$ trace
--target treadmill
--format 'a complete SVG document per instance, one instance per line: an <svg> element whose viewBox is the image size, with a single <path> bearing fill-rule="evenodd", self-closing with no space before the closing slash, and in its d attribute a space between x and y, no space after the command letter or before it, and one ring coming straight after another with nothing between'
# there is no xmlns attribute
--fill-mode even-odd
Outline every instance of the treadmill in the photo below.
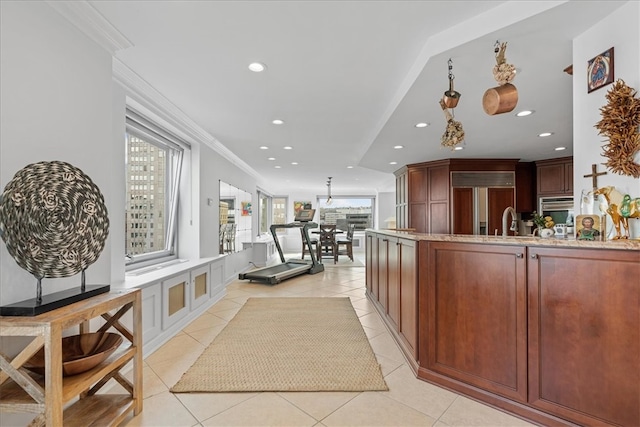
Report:
<svg viewBox="0 0 640 427"><path fill-rule="evenodd" d="M310 228L314 228L319 225L311 221L315 213L315 209L303 209L296 215L295 222L284 224L274 224L270 226L270 230L273 236L275 244L281 260L281 264L261 268L239 274L239 279L243 280L247 279L251 281L261 281L273 285L289 278L304 274L315 274L324 271L324 265L318 261L311 244L308 231ZM302 228L303 244L309 247L310 261L299 259L292 259L285 261L284 255L275 231L282 228Z"/></svg>

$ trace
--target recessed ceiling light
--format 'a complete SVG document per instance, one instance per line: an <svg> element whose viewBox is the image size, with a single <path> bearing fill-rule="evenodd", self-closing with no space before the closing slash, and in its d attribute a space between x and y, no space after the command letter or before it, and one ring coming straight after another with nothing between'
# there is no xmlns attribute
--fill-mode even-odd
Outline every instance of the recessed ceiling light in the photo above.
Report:
<svg viewBox="0 0 640 427"><path fill-rule="evenodd" d="M262 150L266 150L269 148L266 146L261 146L260 149Z"/></svg>
<svg viewBox="0 0 640 427"><path fill-rule="evenodd" d="M549 132L545 132L538 135L540 137L547 137L553 135L553 133Z"/></svg>
<svg viewBox="0 0 640 427"><path fill-rule="evenodd" d="M459 151L464 149L464 147L458 146L454 148L455 151Z"/></svg>
<svg viewBox="0 0 640 427"><path fill-rule="evenodd" d="M281 125L285 122L283 120L279 119L274 119L272 122L273 124L277 125Z"/></svg>
<svg viewBox="0 0 640 427"><path fill-rule="evenodd" d="M291 162L292 165L298 165L298 162Z"/></svg>
<svg viewBox="0 0 640 427"><path fill-rule="evenodd" d="M418 123L414 126L417 128L423 128L429 126L429 123L421 122L422 123Z"/></svg>
<svg viewBox="0 0 640 427"><path fill-rule="evenodd" d="M524 110L519 112L515 115L518 117L524 117L532 114L535 112L532 110Z"/></svg>
<svg viewBox="0 0 640 427"><path fill-rule="evenodd" d="M293 148L290 146L284 146L283 149L287 150L291 150Z"/></svg>
<svg viewBox="0 0 640 427"><path fill-rule="evenodd" d="M278 169L282 167L281 166L277 165L274 167Z"/></svg>
<svg viewBox="0 0 640 427"><path fill-rule="evenodd" d="M254 63L249 64L248 68L252 71L255 72L261 72L265 70L266 69L266 65L258 62L254 62Z"/></svg>
<svg viewBox="0 0 640 427"><path fill-rule="evenodd" d="M352 166L347 166L348 169L352 169L354 167Z"/></svg>
<svg viewBox="0 0 640 427"><path fill-rule="evenodd" d="M397 145L392 148L397 149L401 149L405 147L402 145Z"/></svg>
<svg viewBox="0 0 640 427"><path fill-rule="evenodd" d="M566 149L566 147L560 146L561 147L557 147L556 146L555 151L562 151Z"/></svg>
<svg viewBox="0 0 640 427"><path fill-rule="evenodd" d="M277 160L273 157L269 157L268 160L270 161L272 161Z"/></svg>
<svg viewBox="0 0 640 427"><path fill-rule="evenodd" d="M395 161L393 161L388 163L391 165L394 165L398 163Z"/></svg>

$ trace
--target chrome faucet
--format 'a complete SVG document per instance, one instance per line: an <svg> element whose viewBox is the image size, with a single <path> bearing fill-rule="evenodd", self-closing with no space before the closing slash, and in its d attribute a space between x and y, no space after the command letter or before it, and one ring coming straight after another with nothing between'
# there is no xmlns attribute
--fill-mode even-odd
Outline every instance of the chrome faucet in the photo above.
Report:
<svg viewBox="0 0 640 427"><path fill-rule="evenodd" d="M507 218L510 212L512 218L511 222L511 226L509 227L509 231L514 231L516 235L518 234L517 215L513 207L509 206L504 211L502 217L502 236L508 236L507 225Z"/></svg>

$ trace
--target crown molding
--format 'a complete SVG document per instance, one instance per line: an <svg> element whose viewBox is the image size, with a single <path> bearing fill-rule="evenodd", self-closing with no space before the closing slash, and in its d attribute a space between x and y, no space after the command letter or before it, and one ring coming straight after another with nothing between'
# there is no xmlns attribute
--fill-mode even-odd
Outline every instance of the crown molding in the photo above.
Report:
<svg viewBox="0 0 640 427"><path fill-rule="evenodd" d="M60 1L46 0L46 3L64 17L85 34L113 55L119 50L122 50L134 46L131 42L93 7L87 1Z"/></svg>
<svg viewBox="0 0 640 427"><path fill-rule="evenodd" d="M150 118L158 121L172 131L176 133L190 143L196 143L205 144L233 164L259 181L263 178L251 167L211 135L203 129L148 83L121 61L113 57L113 79L125 89L131 105L142 113L149 114Z"/></svg>

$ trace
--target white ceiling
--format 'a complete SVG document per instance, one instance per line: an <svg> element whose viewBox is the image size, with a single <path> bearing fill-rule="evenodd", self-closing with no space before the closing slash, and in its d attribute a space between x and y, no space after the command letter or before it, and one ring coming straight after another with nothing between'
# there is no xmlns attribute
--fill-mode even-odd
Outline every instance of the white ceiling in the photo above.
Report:
<svg viewBox="0 0 640 427"><path fill-rule="evenodd" d="M572 39L624 2L578 1L213 1L90 1L90 3L134 45L117 53L117 58L152 86L203 129L250 166L260 178L258 185L277 195L303 190L325 195L327 177L331 176L333 195L369 194L395 189L393 172L405 164L448 158L516 158L528 161L572 155L572 77L562 71L572 63ZM488 116L481 107L484 91L497 85L492 74L495 41L507 42L506 60L519 70L514 82L520 96L514 112ZM455 152L439 144L447 123L438 102L448 88L447 61L452 58L455 89L462 94L454 115L463 125L466 134L464 150ZM255 60L268 65L264 73L252 73L246 66ZM586 64L576 64L574 78L586 79ZM526 118L515 118L516 111L534 109L535 114ZM430 122L428 128L414 128L416 122ZM539 132L554 132L549 138L538 138ZM286 122L278 127L270 122L279 118ZM559 145L568 147L564 152L553 151Z"/></svg>

